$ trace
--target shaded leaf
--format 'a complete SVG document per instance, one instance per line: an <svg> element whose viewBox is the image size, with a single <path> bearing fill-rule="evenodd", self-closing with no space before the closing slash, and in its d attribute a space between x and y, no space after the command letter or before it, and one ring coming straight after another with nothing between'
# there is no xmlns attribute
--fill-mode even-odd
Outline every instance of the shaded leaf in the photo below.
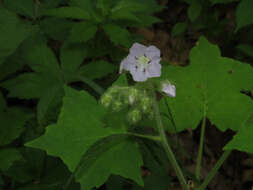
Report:
<svg viewBox="0 0 253 190"><path fill-rule="evenodd" d="M241 0L238 6L237 5L236 16L236 20L237 26L236 31L237 31L241 28L251 24L253 23L253 1L251 0Z"/></svg>
<svg viewBox="0 0 253 190"><path fill-rule="evenodd" d="M175 36L180 35L184 33L187 27L187 23L183 22L178 22L180 23L175 24L172 29L172 33L171 31L172 36Z"/></svg>
<svg viewBox="0 0 253 190"><path fill-rule="evenodd" d="M0 44L2 44L0 48L0 65L5 59L5 58L12 54L24 39L26 39L31 33L33 29L33 27L21 21L16 15L0 6L0 24L1 22L0 29ZM19 31L18 33L15 31Z"/></svg>
<svg viewBox="0 0 253 190"><path fill-rule="evenodd" d="M101 60L102 61L97 61L91 62L87 64L82 66L78 71L80 75L91 79L95 79L103 77L114 71L115 71L115 66L105 61Z"/></svg>
<svg viewBox="0 0 253 190"><path fill-rule="evenodd" d="M243 52L245 54L249 56L253 57L253 46L251 46L247 44L239 44L236 48Z"/></svg>
<svg viewBox="0 0 253 190"><path fill-rule="evenodd" d="M202 7L200 3L200 2L195 0L195 1L192 2L189 7L187 12L188 14L188 16L192 22L196 20L197 18L197 16L198 18L201 12L202 8Z"/></svg>
<svg viewBox="0 0 253 190"><path fill-rule="evenodd" d="M72 30L71 29L70 35L68 39L71 42L76 43L85 42L91 39L95 36L96 33L98 28L96 24L94 23L85 22L82 22L74 24Z"/></svg>
<svg viewBox="0 0 253 190"><path fill-rule="evenodd" d="M106 24L102 26L105 32L109 37L112 42L116 45L121 45L125 47L130 47L132 43L131 36L129 32L125 29L117 25L113 24Z"/></svg>
<svg viewBox="0 0 253 190"><path fill-rule="evenodd" d="M10 108L6 110L8 111L0 111L0 119L1 123L0 128L0 146L6 145L10 143L14 140L20 136L20 135L24 130L24 126L27 121L31 116L31 114L25 112L21 109L15 108Z"/></svg>
<svg viewBox="0 0 253 190"><path fill-rule="evenodd" d="M4 149L1 149L0 152L0 170L4 171L10 168L13 163L14 162L18 160L21 160L22 158L22 156L18 150L13 148L8 148Z"/></svg>
<svg viewBox="0 0 253 190"><path fill-rule="evenodd" d="M59 7L61 8L57 8L44 11L42 15L58 17L59 18L63 18L80 19L90 19L90 14L82 9L77 7Z"/></svg>

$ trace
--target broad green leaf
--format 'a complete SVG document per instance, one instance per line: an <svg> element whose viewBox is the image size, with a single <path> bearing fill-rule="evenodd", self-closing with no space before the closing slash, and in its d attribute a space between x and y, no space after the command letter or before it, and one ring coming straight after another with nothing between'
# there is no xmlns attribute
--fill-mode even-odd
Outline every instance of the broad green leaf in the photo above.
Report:
<svg viewBox="0 0 253 190"><path fill-rule="evenodd" d="M0 119L1 123L0 128L0 146L6 145L10 143L14 140L20 136L20 135L24 130L24 126L27 121L31 116L31 114L25 112L21 109L15 108L10 108L6 110L8 111L1 111L0 109Z"/></svg>
<svg viewBox="0 0 253 190"><path fill-rule="evenodd" d="M21 43L24 39L28 37L32 31L33 27L21 21L15 14L0 6L0 24L1 22L0 29L0 45L1 43L0 52L0 65L5 59L5 58L12 54Z"/></svg>
<svg viewBox="0 0 253 190"><path fill-rule="evenodd" d="M3 87L9 90L8 96L13 97L17 97L25 99L40 98L45 93L47 93L47 89L53 86L58 86L63 84L60 69L58 64L56 58L51 50L47 47L45 43L41 43L37 42L37 43L27 47L27 48L24 52L24 58L26 62L35 72L29 72L20 75L13 79L7 81L2 84Z"/></svg>
<svg viewBox="0 0 253 190"><path fill-rule="evenodd" d="M187 23L185 22L180 22L176 24L175 24L172 29L172 33L171 31L172 36L175 36L180 35L184 33L187 27Z"/></svg>
<svg viewBox="0 0 253 190"><path fill-rule="evenodd" d="M57 124L48 126L44 135L26 144L28 146L41 149L46 150L49 155L57 156L61 158L71 171L74 171L83 156L97 150L92 149L91 146L99 140L112 135L120 134L124 134L124 129L119 129L107 127L106 128L102 120L105 115L105 111L103 107L97 103L97 101L86 92L82 91L79 92L68 87L65 87L65 96L63 100L63 106ZM132 161L129 165L115 164L119 167L114 168L115 160L112 163L112 156L117 154L121 155L122 146L118 145L109 150L103 149L101 150L106 151L102 157L95 157L91 160L84 156L80 166L85 167L85 161L96 163L95 165L89 165L90 169L88 170L78 170L78 175L76 176L79 182L83 185L83 189L98 186L105 182L100 179L106 180L109 176L111 172L116 173L125 177L130 178L138 182L140 181L140 174L134 173L139 169L134 166ZM137 159L137 165L142 162L139 160L138 154L133 146L128 146L128 142L125 141L124 148L130 148L132 152L137 154L130 155L120 162L129 164L128 160ZM89 173L88 178L85 177L85 172ZM94 174L98 176L90 179ZM102 172L102 169L102 164L104 169ZM96 171L101 171L101 172L94 172Z"/></svg>
<svg viewBox="0 0 253 190"><path fill-rule="evenodd" d="M40 29L49 37L55 40L62 41L66 39L67 39L74 23L73 21L66 19L57 18L51 17L47 17L49 18L44 18L44 19L40 21ZM55 27L52 27L53 26Z"/></svg>
<svg viewBox="0 0 253 190"><path fill-rule="evenodd" d="M252 154L253 152L252 135L253 137L253 126L252 117L251 119L243 123L240 130L235 134L233 138L224 148L224 150L233 150L235 149L241 151L247 152ZM252 112L251 113L252 115Z"/></svg>
<svg viewBox="0 0 253 190"><path fill-rule="evenodd" d="M79 70L79 68L87 55L87 49L85 46L81 45L64 45L61 49L60 60L61 58L61 67L63 72L64 78L67 82L71 82L75 80L76 75Z"/></svg>
<svg viewBox="0 0 253 190"><path fill-rule="evenodd" d="M201 12L202 8L202 7L199 1L195 0L197 1L193 1L190 5L187 12L188 14L188 16L192 22L196 20L197 18L197 16L198 18Z"/></svg>
<svg viewBox="0 0 253 190"><path fill-rule="evenodd" d="M148 15L143 14L139 14L138 16L137 14L137 17L140 21L140 23L137 23L139 28L139 26L147 27L151 26L156 23L159 23L164 22L162 20L156 17Z"/></svg>
<svg viewBox="0 0 253 190"><path fill-rule="evenodd" d="M163 77L174 83L177 89L177 94L175 98L166 98L169 105L176 124L177 130L181 131L188 128L196 128L198 124L203 117L206 109L206 117L221 130L224 131L227 129L238 130L240 125L245 119L253 108L253 103L251 99L244 94L240 93L241 90L252 89L253 73L252 67L247 64L231 59L222 57L218 47L209 43L205 38L201 37L196 47L191 50L190 57L190 65L185 67L168 66L163 68ZM162 113L167 111L161 107Z"/></svg>
<svg viewBox="0 0 253 190"><path fill-rule="evenodd" d="M94 37L96 33L98 28L96 24L94 23L85 22L82 22L74 24L70 33L70 35L68 39L71 42L75 43L86 42Z"/></svg>
<svg viewBox="0 0 253 190"><path fill-rule="evenodd" d="M95 79L103 77L115 71L115 66L105 61L101 60L100 61L96 61L88 63L88 64L81 66L78 72L80 75L91 79Z"/></svg>
<svg viewBox="0 0 253 190"><path fill-rule="evenodd" d="M138 17L128 10L119 10L112 12L112 14L110 15L110 19L115 20L127 20L134 21L140 23L140 19L139 21Z"/></svg>
<svg viewBox="0 0 253 190"><path fill-rule="evenodd" d="M3 2L4 6L18 14L26 16L33 18L34 16L34 11L35 9L34 4L34 0L26 0L18 1L12 0L8 0Z"/></svg>
<svg viewBox="0 0 253 190"><path fill-rule="evenodd" d="M81 0L83 1L77 0L69 0L69 4L72 6L78 7L84 10L89 12L93 12L94 6L94 1L92 0Z"/></svg>
<svg viewBox="0 0 253 190"><path fill-rule="evenodd" d="M117 25L110 23L112 24L106 24L102 26L105 32L109 37L112 42L116 45L121 45L125 47L130 47L132 43L131 36L127 29L121 27Z"/></svg>
<svg viewBox="0 0 253 190"><path fill-rule="evenodd" d="M46 165L44 165L47 158L46 157L45 153L39 150L35 149L21 147L17 150L21 153L23 159L18 160L12 164L12 165L5 173L5 175L9 177L16 182L26 183L28 182L35 181L39 181L37 180L42 178L41 173L42 166L45 170Z"/></svg>
<svg viewBox="0 0 253 190"><path fill-rule="evenodd" d="M0 170L4 171L10 168L13 163L14 162L18 160L21 160L22 158L22 156L18 150L13 148L6 148L4 149L0 149Z"/></svg>
<svg viewBox="0 0 253 190"><path fill-rule="evenodd" d="M90 19L90 14L82 9L77 7L62 7L58 8L47 10L43 12L43 15L50 16L52 16L60 18L64 18L79 19Z"/></svg>
<svg viewBox="0 0 253 190"><path fill-rule="evenodd" d="M245 54L249 56L253 57L253 46L246 44L239 44L236 48L243 52Z"/></svg>
<svg viewBox="0 0 253 190"><path fill-rule="evenodd" d="M251 0L241 0L239 5L237 6L236 15L236 20L237 26L236 31L237 31L241 28L251 24L253 23L253 1Z"/></svg>
<svg viewBox="0 0 253 190"><path fill-rule="evenodd" d="M113 7L111 11L112 13L116 11L121 11L138 12L142 12L142 11L144 12L147 8L147 4L142 4L139 0L139 2L135 0L120 0L117 5Z"/></svg>
<svg viewBox="0 0 253 190"><path fill-rule="evenodd" d="M76 174L76 178L81 184L83 189L90 189L96 185L97 188L102 185L108 179L111 174L117 175L121 175L122 177L129 178L136 181L138 184L143 185L142 179L140 175L140 167L143 165L141 155L138 150L136 143L130 141L120 135L121 136L111 136L101 140L91 147L84 156L80 166ZM98 173L101 177L97 178Z"/></svg>

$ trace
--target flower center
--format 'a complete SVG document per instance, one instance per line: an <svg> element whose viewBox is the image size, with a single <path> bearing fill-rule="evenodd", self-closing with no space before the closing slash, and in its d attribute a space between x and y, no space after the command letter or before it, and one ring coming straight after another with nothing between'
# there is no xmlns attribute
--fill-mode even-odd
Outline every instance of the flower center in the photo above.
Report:
<svg viewBox="0 0 253 190"><path fill-rule="evenodd" d="M151 60L147 57L144 55L143 55L137 58L137 66L143 70L145 72L146 69Z"/></svg>

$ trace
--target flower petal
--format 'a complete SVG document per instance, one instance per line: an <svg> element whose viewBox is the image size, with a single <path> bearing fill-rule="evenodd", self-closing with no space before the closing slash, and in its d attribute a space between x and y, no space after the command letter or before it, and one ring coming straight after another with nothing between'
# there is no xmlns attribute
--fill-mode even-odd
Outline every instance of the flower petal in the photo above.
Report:
<svg viewBox="0 0 253 190"><path fill-rule="evenodd" d="M148 58L152 59L157 56L158 57L160 57L160 51L157 47L153 46L150 46L146 49L145 54Z"/></svg>
<svg viewBox="0 0 253 190"><path fill-rule="evenodd" d="M130 72L132 76L134 81L141 82L146 81L148 77L147 72L144 72L140 69L133 69L131 70L130 71Z"/></svg>
<svg viewBox="0 0 253 190"><path fill-rule="evenodd" d="M148 77L160 77L161 75L161 65L159 63L153 62L155 63L151 62L148 67L147 69L148 73Z"/></svg>
<svg viewBox="0 0 253 190"><path fill-rule="evenodd" d="M147 47L143 45L138 43L134 43L132 47L130 49L130 55L134 57L138 57L144 55L145 51L146 51Z"/></svg>

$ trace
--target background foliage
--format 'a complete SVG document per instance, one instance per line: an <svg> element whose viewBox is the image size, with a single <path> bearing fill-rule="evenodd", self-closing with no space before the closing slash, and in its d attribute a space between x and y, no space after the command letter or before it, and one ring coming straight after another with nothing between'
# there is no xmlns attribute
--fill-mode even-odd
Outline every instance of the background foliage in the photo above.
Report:
<svg viewBox="0 0 253 190"><path fill-rule="evenodd" d="M167 131L172 134L195 130L203 119L207 118L210 125L223 133L230 131L234 134L224 145L224 150L237 150L253 154L252 137L253 133L252 122L253 103L251 94L253 87L253 70L251 65L253 60L253 0L180 0L166 1L144 0L12 0L1 0L0 6L0 189L26 190L91 189L95 188L112 190L127 189L163 190L174 187L175 177L168 171L170 167L162 149L158 144L131 136L130 132L149 133L156 133L155 121L145 118L134 126L125 119L125 110L115 113L107 110L97 101L106 89L113 85L128 86L134 82L125 74L118 76L120 61L126 56L131 45L137 41L148 45L153 44L159 47L164 55L161 79L169 79L177 88L176 98L162 97L159 104L163 121ZM184 170L185 175L192 179L193 173ZM173 137L169 141L174 144Z"/></svg>

